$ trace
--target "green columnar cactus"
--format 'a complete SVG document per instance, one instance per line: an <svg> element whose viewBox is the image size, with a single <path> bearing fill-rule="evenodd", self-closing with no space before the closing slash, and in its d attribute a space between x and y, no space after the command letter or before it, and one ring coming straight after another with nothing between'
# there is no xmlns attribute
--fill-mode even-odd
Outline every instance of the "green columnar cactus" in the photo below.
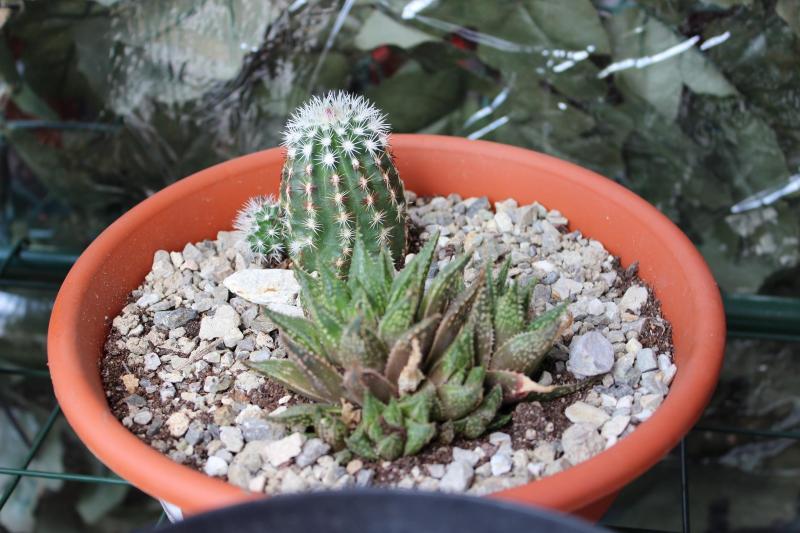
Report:
<svg viewBox="0 0 800 533"><path fill-rule="evenodd" d="M388 146L389 129L383 114L362 97L341 92L313 98L294 113L287 124L284 135L286 158L282 172L280 190L281 228L279 242L296 264L311 273L323 265L343 273L347 271L357 234L362 238L369 252L376 253L380 249L387 249L393 262L398 263L404 256L406 244L406 206L403 187ZM276 245L274 238L251 224L243 224L243 231L257 254ZM250 223L252 218L242 215Z"/></svg>
<svg viewBox="0 0 800 533"><path fill-rule="evenodd" d="M274 196L252 197L240 211L234 223L234 228L242 233L251 251L256 258L271 261L278 261L282 256L284 251L283 236L283 230L280 213L280 206Z"/></svg>
<svg viewBox="0 0 800 533"><path fill-rule="evenodd" d="M321 413L330 418L339 406L361 405L361 421L357 426L352 418L345 425L354 431L344 440L339 429L332 445L345 445L362 456L388 459L417 452L435 436L438 428L443 439L459 434L473 438L509 419L499 413L502 404L532 399L547 399L571 392L583 384L544 387L531 378L558 337L571 320L563 304L533 319L530 302L531 288L507 281L507 263L494 280L490 268L484 268L475 282L465 288L462 275L470 256L456 257L425 286L438 236L434 235L404 269L396 273L386 249L372 255L360 238L356 241L347 281L340 279L333 268L322 265L316 278L301 269L295 269L307 318L290 317L268 310L264 311L279 327L288 358L249 364L294 391L326 406L311 413L308 406L293 407L280 415L280 420L314 425L317 434Z"/></svg>

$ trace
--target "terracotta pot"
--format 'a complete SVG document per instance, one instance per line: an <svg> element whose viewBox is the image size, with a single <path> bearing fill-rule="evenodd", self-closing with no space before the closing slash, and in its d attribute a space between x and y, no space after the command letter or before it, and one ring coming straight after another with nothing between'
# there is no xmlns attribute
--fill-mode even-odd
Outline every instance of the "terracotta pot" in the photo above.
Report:
<svg viewBox="0 0 800 533"><path fill-rule="evenodd" d="M714 390L722 360L725 335L724 315L719 292L706 264L686 236L655 208L625 188L578 166L535 152L487 142L437 136L395 135L392 140L399 169L408 189L422 195L458 193L463 197L487 195L492 201L513 197L521 203L536 201L561 211L570 221L570 227L600 241L626 265L639 260L641 277L653 287L673 328L677 375L661 408L629 436L598 456L556 475L492 495L497 498L556 509L598 519L619 490L660 460L696 422ZM234 215L244 201L253 195L277 192L282 161L282 150L271 149L223 163L181 180L138 205L106 229L81 256L63 283L52 313L48 341L48 356L55 392L68 421L89 449L115 472L152 496L174 503L190 514L257 497L236 487L176 463L139 440L115 418L108 407L97 367L111 319L119 313L130 291L137 287L151 267L153 253L158 249L179 250L187 243L215 237L218 230L229 229Z"/></svg>

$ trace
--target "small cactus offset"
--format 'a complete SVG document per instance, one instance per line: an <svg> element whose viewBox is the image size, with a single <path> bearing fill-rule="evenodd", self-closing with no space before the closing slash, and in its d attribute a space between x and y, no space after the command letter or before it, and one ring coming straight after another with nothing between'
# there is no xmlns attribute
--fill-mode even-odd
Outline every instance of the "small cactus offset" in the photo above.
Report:
<svg viewBox="0 0 800 533"><path fill-rule="evenodd" d="M242 234L255 258L270 261L279 261L284 252L284 241L279 202L272 196L250 198L240 212L234 222L234 228Z"/></svg>
<svg viewBox="0 0 800 533"><path fill-rule="evenodd" d="M403 187L389 150L388 139L389 128L383 114L362 97L340 92L313 98L295 112L288 122L284 134L286 154L280 185L280 244L295 264L310 272L324 265L344 274L347 270L357 234L371 253L386 248L393 262L398 263L404 257L406 244L406 207ZM264 231L244 231L255 253L274 247L276 242L271 234L262 239Z"/></svg>
<svg viewBox="0 0 800 533"><path fill-rule="evenodd" d="M470 259L468 255L456 257L426 284L438 236L433 236L403 270L396 272L386 249L371 253L361 238L356 241L346 282L331 267L321 266L316 278L301 269L295 269L307 318L290 317L268 310L264 311L279 327L288 358L249 364L254 368L318 404L296 406L279 415L279 420L311 426L333 446L346 446L363 457L390 459L418 452L437 435L445 441L459 434L472 439L508 421L508 415L501 415L501 404L534 399L550 399L576 390L585 383L556 386L541 386L532 377L571 318L564 304L534 318L531 303L531 287L507 281L508 263L494 280L490 267L483 268L475 282L464 288L463 271ZM360 416L335 416L347 410L352 415L353 405L361 407ZM321 419L327 429L320 433Z"/></svg>

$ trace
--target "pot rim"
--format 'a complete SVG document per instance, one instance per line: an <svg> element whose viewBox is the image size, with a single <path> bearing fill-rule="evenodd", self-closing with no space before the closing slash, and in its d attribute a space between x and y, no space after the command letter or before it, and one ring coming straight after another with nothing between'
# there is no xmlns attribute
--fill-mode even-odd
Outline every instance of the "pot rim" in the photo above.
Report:
<svg viewBox="0 0 800 533"><path fill-rule="evenodd" d="M435 164L444 153L456 158L467 152L547 167L585 193L636 212L636 217L648 226L661 245L680 256L694 318L692 324L705 335L690 348L694 355L677 364L679 369L668 395L653 416L611 447L592 458L552 476L489 495L494 498L572 511L585 507L618 490L651 467L677 444L698 420L714 389L722 363L725 338L725 319L719 290L703 258L688 238L662 213L631 191L595 173L568 162L530 150L490 142L432 135L392 135L394 151L422 152L423 164ZM172 206L174 199L199 193L221 180L259 166L271 158L283 157L281 148L274 148L221 163L176 182L131 209L101 233L81 255L65 279L54 304L48 332L48 361L56 396L70 425L90 450L112 470L152 496L172 502L190 513L198 512L259 497L233 485L177 463L140 440L114 417L101 390L100 375L86 375L78 350L83 296L92 291L93 276L107 255L137 229L148 218Z"/></svg>

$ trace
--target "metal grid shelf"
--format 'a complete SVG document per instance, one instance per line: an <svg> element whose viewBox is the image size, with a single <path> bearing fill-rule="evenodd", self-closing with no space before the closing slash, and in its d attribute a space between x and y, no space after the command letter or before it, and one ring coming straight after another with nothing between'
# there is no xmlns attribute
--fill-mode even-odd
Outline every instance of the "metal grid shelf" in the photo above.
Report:
<svg viewBox="0 0 800 533"><path fill-rule="evenodd" d="M786 341L800 341L800 300L785 298L741 295L725 296L725 303L729 337L768 339ZM0 286L57 289L59 282L55 281L75 257L69 254L55 254L56 257L26 253L27 241L19 241L12 248L0 249ZM29 439L20 428L15 426L24 442L31 442L23 462L14 466L0 465L0 476L9 476L13 479L0 496L0 511L5 506L23 477L57 479L70 482L130 485L127 481L117 477L98 476L74 473L32 470L28 468L61 414L60 406L56 405L33 439ZM690 486L686 439L695 432L711 432L732 435L800 440L800 431L765 430L701 424L695 426L687 437L682 439L677 449L680 465L680 484L674 489L680 492L681 533L690 533ZM42 370L8 367L0 367L0 375L16 375L42 379L49 378L49 372ZM602 523L606 527L622 532L677 533L673 531L634 528ZM163 511L156 524L160 524L167 518ZM19 266L26 264L38 267L31 269ZM48 263L43 268L42 261Z"/></svg>

